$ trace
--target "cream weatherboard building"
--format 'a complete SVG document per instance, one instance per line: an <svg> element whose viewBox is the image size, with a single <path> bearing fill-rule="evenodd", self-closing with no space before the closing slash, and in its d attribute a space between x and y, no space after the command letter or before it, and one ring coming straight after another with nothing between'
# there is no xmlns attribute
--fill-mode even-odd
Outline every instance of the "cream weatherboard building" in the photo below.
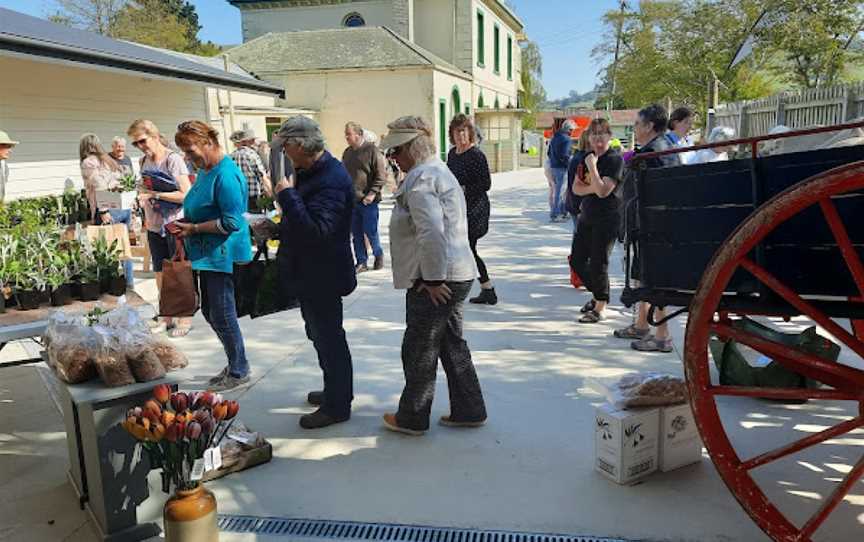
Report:
<svg viewBox="0 0 864 542"><path fill-rule="evenodd" d="M6 190L6 199L59 193L69 184L82 188L78 155L80 135L90 132L97 134L108 147L113 136L124 136L128 126L135 118L150 118L171 139L178 123L190 119L207 119L220 128L230 123L229 117L223 125L219 104L230 91L236 102L256 111L237 109L235 119L238 124L263 119L261 108L274 108L276 97L284 96L281 87L258 80L236 68L228 71L201 61L67 27L0 7L0 128L19 142L9 160L10 178ZM129 146L133 159L141 155Z"/></svg>
<svg viewBox="0 0 864 542"><path fill-rule="evenodd" d="M437 143L443 156L449 146L446 130L453 115L462 112L474 115L485 138L483 148L495 172L517 168L521 133L519 99L521 63L519 42L524 39L524 25L501 0L226 0L241 11L244 44L227 52L231 60L258 77L285 88L291 106L316 111L331 150L339 156L344 148L343 125L351 119L380 134L390 120L403 115L419 115L434 123ZM275 116L270 119L270 131L283 119Z"/></svg>

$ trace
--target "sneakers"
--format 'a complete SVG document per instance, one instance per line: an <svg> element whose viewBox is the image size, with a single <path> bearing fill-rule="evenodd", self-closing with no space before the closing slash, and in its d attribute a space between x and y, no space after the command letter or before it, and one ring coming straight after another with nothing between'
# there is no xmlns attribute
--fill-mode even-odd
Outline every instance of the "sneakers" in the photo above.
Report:
<svg viewBox="0 0 864 542"><path fill-rule="evenodd" d="M493 305L497 304L498 300L497 296L495 292L494 288L486 289L481 288L480 293L477 297L471 298L469 300L470 303L477 304L482 304Z"/></svg>
<svg viewBox="0 0 864 542"><path fill-rule="evenodd" d="M384 268L385 264L385 259L384 255L379 256L375 257L373 269L376 270L381 270Z"/></svg>
<svg viewBox="0 0 864 542"><path fill-rule="evenodd" d="M425 434L426 430L415 430L399 426L396 420L395 414L388 413L383 415L383 426L388 430L412 436L421 436Z"/></svg>
<svg viewBox="0 0 864 542"><path fill-rule="evenodd" d="M641 329L637 327L633 324L632 324L622 329L617 329L613 331L613 336L617 338L624 339L642 339L648 335L649 335L650 331L649 329Z"/></svg>
<svg viewBox="0 0 864 542"><path fill-rule="evenodd" d="M443 426L451 427L474 428L484 426L487 420L471 421L458 421L452 420L451 416L442 416L439 420L439 424Z"/></svg>
<svg viewBox="0 0 864 542"><path fill-rule="evenodd" d="M218 392L232 390L247 385L251 381L248 375L241 377L236 377L225 371L225 373L218 376L211 380L207 387L208 391L213 391Z"/></svg>
<svg viewBox="0 0 864 542"><path fill-rule="evenodd" d="M208 380L208 384L213 384L220 381L227 375L228 375L229 370L229 366L225 366L217 375L213 377Z"/></svg>
<svg viewBox="0 0 864 542"><path fill-rule="evenodd" d="M324 401L324 391L313 391L308 393L307 398L308 403L314 406L321 406Z"/></svg>
<svg viewBox="0 0 864 542"><path fill-rule="evenodd" d="M355 272L356 274L360 274L369 271L368 267L367 267L366 263L360 263L355 266Z"/></svg>
<svg viewBox="0 0 864 542"><path fill-rule="evenodd" d="M350 415L348 416L337 418L324 413L320 408L312 413L301 416L299 422L300 426L305 429L317 429L344 422L350 419Z"/></svg>
<svg viewBox="0 0 864 542"><path fill-rule="evenodd" d="M658 339L652 335L646 335L643 339L631 342L631 348L638 351L645 352L661 352L668 353L673 351L673 345L671 337L663 339Z"/></svg>

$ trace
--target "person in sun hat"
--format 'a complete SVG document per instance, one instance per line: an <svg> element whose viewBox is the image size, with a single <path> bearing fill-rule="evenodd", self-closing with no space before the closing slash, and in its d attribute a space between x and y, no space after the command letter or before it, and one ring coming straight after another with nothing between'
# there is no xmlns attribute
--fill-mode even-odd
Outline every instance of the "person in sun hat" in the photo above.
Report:
<svg viewBox="0 0 864 542"><path fill-rule="evenodd" d="M6 187L9 177L9 169L7 163L8 160L11 155L12 148L20 143L11 139L7 132L3 131L0 131L0 203L5 202L5 193Z"/></svg>
<svg viewBox="0 0 864 542"><path fill-rule="evenodd" d="M397 411L383 415L385 429L411 435L421 435L428 431L439 357L447 376L450 402L450 414L439 419L442 425L454 427L477 427L485 423L487 415L484 400L469 348L463 337L463 307L478 271L469 241L467 207L464 193L455 176L437 155L431 126L421 117L407 116L390 122L388 135L382 140L381 147L388 150L406 176L394 194L395 202L390 221L391 264L395 288L406 290L406 326L401 351L405 383Z"/></svg>

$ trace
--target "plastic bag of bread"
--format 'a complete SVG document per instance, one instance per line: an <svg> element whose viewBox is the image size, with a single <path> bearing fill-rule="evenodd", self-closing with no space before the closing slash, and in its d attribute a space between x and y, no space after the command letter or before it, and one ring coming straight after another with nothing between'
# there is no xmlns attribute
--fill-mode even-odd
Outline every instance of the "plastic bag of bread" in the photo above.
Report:
<svg viewBox="0 0 864 542"><path fill-rule="evenodd" d="M136 380L127 361L124 349L120 343L116 334L110 330L97 325L93 327L94 331L99 334L100 339L98 348L95 355L94 362L97 372L106 386L116 387L134 384Z"/></svg>
<svg viewBox="0 0 864 542"><path fill-rule="evenodd" d="M118 337L125 352L126 360L133 375L138 382L147 382L161 378L165 376L166 370L160 359L156 354L153 347L155 341L151 335L142 333L134 334L122 331L118 333Z"/></svg>
<svg viewBox="0 0 864 542"><path fill-rule="evenodd" d="M91 328L79 326L70 326L64 329L56 328L52 333L52 337L47 350L48 364L55 372L60 379L69 384L77 384L94 379L97 375L95 364L95 356L100 346L100 339Z"/></svg>
<svg viewBox="0 0 864 542"><path fill-rule="evenodd" d="M602 393L615 408L622 409L670 405L683 403L688 400L688 396L686 384L683 378L669 374L650 372L643 373L631 373L609 379L596 379L589 381L589 386Z"/></svg>
<svg viewBox="0 0 864 542"><path fill-rule="evenodd" d="M152 347L153 351L159 359L166 371L171 371L184 368L188 365L188 358L178 349L174 345L162 340L154 338L152 342Z"/></svg>

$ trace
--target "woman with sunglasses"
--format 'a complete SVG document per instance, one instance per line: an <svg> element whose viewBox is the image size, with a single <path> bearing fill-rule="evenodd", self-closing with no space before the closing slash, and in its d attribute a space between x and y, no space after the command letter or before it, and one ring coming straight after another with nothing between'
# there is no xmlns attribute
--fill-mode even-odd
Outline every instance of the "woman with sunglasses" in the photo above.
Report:
<svg viewBox="0 0 864 542"><path fill-rule="evenodd" d="M592 121L588 128L590 148L577 168L572 188L573 194L582 198L578 223L572 247L572 266L593 296L582 309L583 316L579 319L579 323L595 323L602 320L610 297L610 289L608 273L608 260L618 236L620 221L620 199L618 187L621 183L623 171L623 160L618 152L610 148L612 133L608 119L598 118Z"/></svg>
<svg viewBox="0 0 864 542"><path fill-rule="evenodd" d="M165 229L165 225L174 222L183 217L182 203L191 186L189 171L183 156L179 153L168 148L159 130L153 122L145 119L138 119L131 124L127 132L133 146L144 154L140 162L141 175L145 176L148 172L157 172L161 176L169 176L175 180L178 188L176 192L159 192L139 191L139 200L144 211L148 244L156 279L157 288L161 291L163 261L174 257L176 238ZM165 321L166 329L171 337L182 337L187 335L191 328L191 318L179 318L175 321L168 317ZM159 207L164 202L164 208Z"/></svg>
<svg viewBox="0 0 864 542"><path fill-rule="evenodd" d="M439 357L447 376L450 401L450 414L439 419L442 425L454 427L476 427L485 424L486 411L481 389L468 346L462 335L464 302L470 291L477 269L469 242L466 203L463 191L454 175L437 156L431 126L420 117L401 117L388 125L389 132L380 145L390 153L406 176L394 194L396 202L391 215L390 230L391 254L394 287L406 290L406 328L401 348L403 368L406 382L396 414L384 414L384 426L390 430L416 436L428 431Z"/></svg>

